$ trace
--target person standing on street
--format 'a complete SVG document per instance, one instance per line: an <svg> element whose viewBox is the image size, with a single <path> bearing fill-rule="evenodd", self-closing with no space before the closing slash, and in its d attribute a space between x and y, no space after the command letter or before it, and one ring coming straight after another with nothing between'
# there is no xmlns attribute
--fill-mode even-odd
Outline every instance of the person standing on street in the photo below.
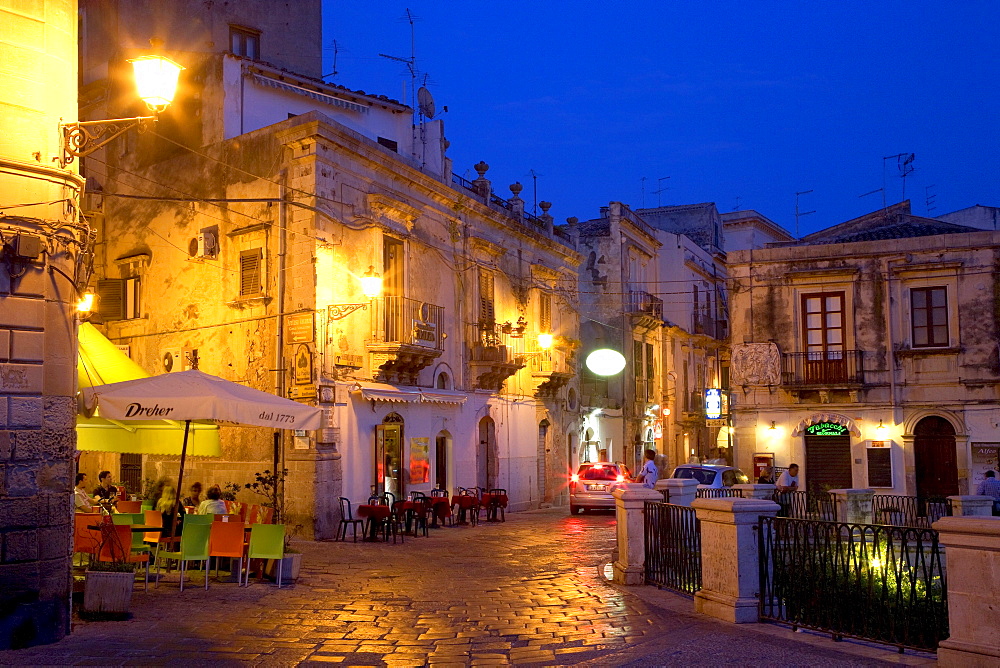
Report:
<svg viewBox="0 0 1000 668"><path fill-rule="evenodd" d="M636 478L636 482L641 482L647 488L654 489L657 479L658 481L659 473L654 461L656 455L655 451L648 448L645 452L645 461Z"/></svg>
<svg viewBox="0 0 1000 668"><path fill-rule="evenodd" d="M1000 479L997 479L995 471L989 469L985 474L984 480L977 486L976 494L982 496L990 496L993 500L993 507L992 514L995 516L1000 516Z"/></svg>
<svg viewBox="0 0 1000 668"><path fill-rule="evenodd" d="M786 471L782 472L777 481L776 485L778 493L785 493L799 490L799 477L798 479L799 467L797 463L791 463Z"/></svg>

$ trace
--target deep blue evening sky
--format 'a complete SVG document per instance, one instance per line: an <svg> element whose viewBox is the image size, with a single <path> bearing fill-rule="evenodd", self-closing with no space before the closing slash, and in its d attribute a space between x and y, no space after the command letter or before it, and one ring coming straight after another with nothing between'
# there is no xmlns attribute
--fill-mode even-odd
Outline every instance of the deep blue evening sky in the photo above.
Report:
<svg viewBox="0 0 1000 668"><path fill-rule="evenodd" d="M1000 151L997 28L1000 23L1000 3L994 1L786 3L772 2L493 2L471 3L399 1L355 2L324 0L325 72L332 72L333 39L339 46L335 83L399 99L403 81L410 81L404 65L378 57L378 52L409 57L410 35L406 7L416 16L416 58L443 115L456 173L476 176L470 166L483 158L500 196L508 197L507 184L521 180L529 207L532 200L530 168L538 172L538 198L551 200L557 222L574 215L587 220L612 199L642 207L641 177L646 177L645 206L714 201L722 212L752 207L794 232L795 191L815 190L801 199L801 210L817 212L801 218L802 234L843 221L882 206L881 194L858 197L883 185L883 156L913 152L916 170L905 181L916 214L927 215L926 186L937 195L934 216L976 204L1000 206ZM895 159L886 163L888 203L899 201L902 187ZM660 176L670 189L655 195Z"/></svg>

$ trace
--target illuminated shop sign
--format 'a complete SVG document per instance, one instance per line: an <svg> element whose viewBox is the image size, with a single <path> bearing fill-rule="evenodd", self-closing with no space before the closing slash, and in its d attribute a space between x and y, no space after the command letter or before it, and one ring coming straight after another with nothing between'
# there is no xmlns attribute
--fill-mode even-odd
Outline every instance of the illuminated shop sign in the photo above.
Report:
<svg viewBox="0 0 1000 668"><path fill-rule="evenodd" d="M723 413L723 409L722 390L717 388L709 388L704 391L705 397L705 406L706 418L711 419L717 419L722 417Z"/></svg>
<svg viewBox="0 0 1000 668"><path fill-rule="evenodd" d="M849 429L845 426L836 423L828 422L822 422L808 426L805 431L806 435L815 436L843 436L849 434Z"/></svg>

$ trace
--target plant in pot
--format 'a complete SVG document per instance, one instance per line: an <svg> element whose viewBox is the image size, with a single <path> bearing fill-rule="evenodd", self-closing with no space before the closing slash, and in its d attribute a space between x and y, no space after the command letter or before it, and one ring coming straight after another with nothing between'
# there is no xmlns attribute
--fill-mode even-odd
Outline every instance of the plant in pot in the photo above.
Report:
<svg viewBox="0 0 1000 668"><path fill-rule="evenodd" d="M288 473L287 468L273 473L269 470L255 473L255 482L247 483L244 487L265 498L261 505L274 509L274 523L285 523L286 527L284 538L284 558L282 562L282 585L296 581L300 571L302 555L291 546L291 539L304 527L300 524L292 526L285 522L284 483ZM276 578L277 570L276 563L272 563L270 571Z"/></svg>
<svg viewBox="0 0 1000 668"><path fill-rule="evenodd" d="M91 563L85 574L83 616L94 618L127 618L130 614L130 605L135 579L136 565L141 562L134 560L131 550L131 541L125 542L121 539L121 533L111 521L111 516L104 516L99 529L100 539L97 545L96 553L98 558Z"/></svg>

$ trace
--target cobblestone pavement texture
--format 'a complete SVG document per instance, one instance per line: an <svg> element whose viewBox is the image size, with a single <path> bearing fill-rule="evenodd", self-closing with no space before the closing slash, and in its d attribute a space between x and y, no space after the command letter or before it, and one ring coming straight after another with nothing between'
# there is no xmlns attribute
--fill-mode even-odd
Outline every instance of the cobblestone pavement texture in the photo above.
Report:
<svg viewBox="0 0 1000 668"><path fill-rule="evenodd" d="M233 583L213 582L208 592L196 585L179 592L176 572L145 593L139 584L133 598L133 617L128 621L74 622L73 634L56 644L0 653L0 665L274 665L321 664L410 666L427 665L720 665L886 665L893 655L887 650L847 653L838 645L759 625L734 626L694 614L692 601L648 587L622 588L607 583L600 574L614 547L614 514L568 515L565 508L508 514L506 522L432 529L430 537L407 537L405 543L298 543L304 557L299 583L280 590L264 582L240 589Z"/></svg>

